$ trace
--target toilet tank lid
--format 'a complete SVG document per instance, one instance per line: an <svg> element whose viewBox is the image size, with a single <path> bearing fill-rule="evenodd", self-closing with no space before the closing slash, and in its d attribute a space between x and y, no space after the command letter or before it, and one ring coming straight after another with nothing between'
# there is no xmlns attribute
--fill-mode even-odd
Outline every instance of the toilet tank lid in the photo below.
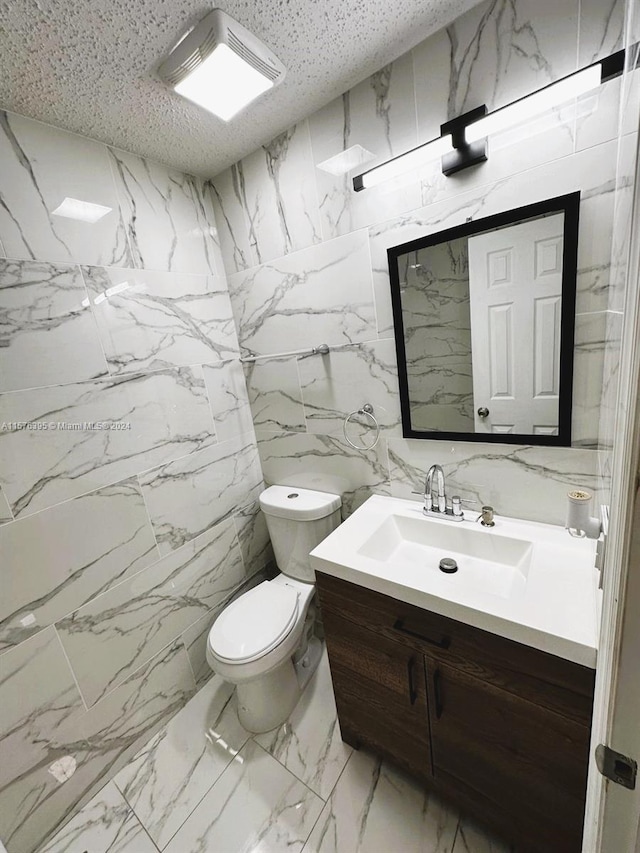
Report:
<svg viewBox="0 0 640 853"><path fill-rule="evenodd" d="M304 521L322 518L331 514L341 506L341 497L335 494L289 486L273 485L262 492L259 498L260 506L265 514L282 518Z"/></svg>

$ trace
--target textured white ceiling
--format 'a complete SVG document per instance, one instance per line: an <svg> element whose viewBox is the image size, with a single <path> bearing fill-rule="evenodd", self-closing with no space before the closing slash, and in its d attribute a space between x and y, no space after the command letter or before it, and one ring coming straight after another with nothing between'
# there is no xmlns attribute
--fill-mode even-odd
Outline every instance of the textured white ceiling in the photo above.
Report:
<svg viewBox="0 0 640 853"><path fill-rule="evenodd" d="M0 0L0 107L67 129L172 165L185 171L206 176L214 175L400 55L474 5L478 0L225 0L217 5L266 42L288 69L284 82L227 124L173 94L153 75L156 67L184 30L217 4L189 0Z"/></svg>

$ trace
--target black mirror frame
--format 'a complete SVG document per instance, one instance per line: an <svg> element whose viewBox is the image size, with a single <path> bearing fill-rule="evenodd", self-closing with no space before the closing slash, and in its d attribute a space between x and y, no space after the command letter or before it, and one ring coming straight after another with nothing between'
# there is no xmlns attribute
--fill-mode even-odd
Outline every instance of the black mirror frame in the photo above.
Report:
<svg viewBox="0 0 640 853"><path fill-rule="evenodd" d="M578 239L580 196L579 191L475 220L387 249L389 269L403 432L405 438L509 444L551 446L570 446L572 408ZM564 229L561 316L561 335L558 436L541 436L521 434L503 434L416 430L411 427L409 394L398 262L399 256L447 241L510 225L519 221L556 212L564 212Z"/></svg>

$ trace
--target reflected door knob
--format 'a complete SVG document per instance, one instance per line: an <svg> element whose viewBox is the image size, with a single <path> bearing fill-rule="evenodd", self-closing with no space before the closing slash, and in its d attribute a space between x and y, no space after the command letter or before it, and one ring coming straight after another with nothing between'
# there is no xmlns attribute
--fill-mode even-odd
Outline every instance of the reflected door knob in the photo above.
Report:
<svg viewBox="0 0 640 853"><path fill-rule="evenodd" d="M484 418L488 417L490 413L488 408L484 407L480 407L479 409L478 407L477 413L480 418Z"/></svg>

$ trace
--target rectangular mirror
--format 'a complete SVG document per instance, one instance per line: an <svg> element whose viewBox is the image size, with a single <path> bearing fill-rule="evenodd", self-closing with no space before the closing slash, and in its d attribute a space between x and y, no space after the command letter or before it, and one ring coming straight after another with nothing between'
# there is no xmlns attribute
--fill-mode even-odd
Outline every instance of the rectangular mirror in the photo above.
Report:
<svg viewBox="0 0 640 853"><path fill-rule="evenodd" d="M580 193L574 193L474 221L389 249L388 253L404 437L566 446L571 444L571 420L578 225Z"/></svg>

